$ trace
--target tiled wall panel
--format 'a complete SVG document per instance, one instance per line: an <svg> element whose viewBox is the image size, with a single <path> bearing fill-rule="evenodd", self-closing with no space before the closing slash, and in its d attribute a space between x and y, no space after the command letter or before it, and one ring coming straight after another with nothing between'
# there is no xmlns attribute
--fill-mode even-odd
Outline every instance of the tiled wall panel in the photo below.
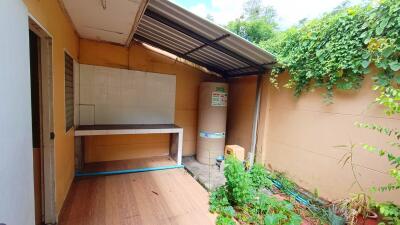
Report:
<svg viewBox="0 0 400 225"><path fill-rule="evenodd" d="M82 64L80 67L80 115L79 119L81 125L104 124L173 124L175 112L175 101L176 79L174 75L170 75L138 71L111 68L99 66L87 65Z"/></svg>

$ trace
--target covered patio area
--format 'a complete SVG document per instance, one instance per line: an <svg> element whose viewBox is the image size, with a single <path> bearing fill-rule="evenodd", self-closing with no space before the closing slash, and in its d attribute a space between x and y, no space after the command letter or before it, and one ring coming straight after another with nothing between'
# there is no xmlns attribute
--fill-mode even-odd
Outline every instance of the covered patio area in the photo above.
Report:
<svg viewBox="0 0 400 225"><path fill-rule="evenodd" d="M150 224L214 224L216 216L209 212L209 193L184 168L183 157L195 157L199 147L199 139L209 143L218 142L218 147L203 147L203 164L215 166L217 157L223 157L225 144L235 144L243 146L254 162L256 147L256 137L261 93L260 88L261 76L270 70L276 59L272 55L233 33L207 20L197 16L170 1L159 0L91 1L69 0L26 0L13 4L20 20L27 23L19 23L19 33L12 34L20 40L12 42L15 46L25 43L18 54L25 54L25 73L26 105L31 106L32 115L26 114L28 123L33 128L25 135L34 138L34 153L27 156L33 159L33 175L35 196L30 196L35 204L29 209L35 212L24 221L35 219L36 225L47 224L75 225ZM210 101L204 105L222 113L210 120L209 126L199 127L200 121L212 117L206 114L199 119L202 112L201 97ZM203 84L213 84L204 96L200 90ZM11 215L16 224L22 224L17 217ZM32 139L27 139L25 145L31 145ZM228 122L228 105L230 113Z"/></svg>

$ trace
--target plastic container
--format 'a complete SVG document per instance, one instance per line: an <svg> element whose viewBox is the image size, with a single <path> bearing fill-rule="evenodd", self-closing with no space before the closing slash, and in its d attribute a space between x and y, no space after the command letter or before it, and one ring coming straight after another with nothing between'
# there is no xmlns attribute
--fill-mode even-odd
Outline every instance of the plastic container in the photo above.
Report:
<svg viewBox="0 0 400 225"><path fill-rule="evenodd" d="M216 163L216 159L224 155L225 139L227 112L228 84L224 83L206 82L201 83L199 93L198 126L197 147L196 158L200 163L205 164L212 165Z"/></svg>

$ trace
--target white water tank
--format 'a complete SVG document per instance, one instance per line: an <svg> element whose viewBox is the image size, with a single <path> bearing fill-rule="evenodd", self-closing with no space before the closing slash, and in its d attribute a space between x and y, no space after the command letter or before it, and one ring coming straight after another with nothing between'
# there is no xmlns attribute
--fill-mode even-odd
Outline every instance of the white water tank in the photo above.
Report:
<svg viewBox="0 0 400 225"><path fill-rule="evenodd" d="M228 89L228 83L204 82L200 84L199 96L198 119L197 150L196 159L201 163L210 165L215 163L217 158L224 155L225 138L227 115Z"/></svg>

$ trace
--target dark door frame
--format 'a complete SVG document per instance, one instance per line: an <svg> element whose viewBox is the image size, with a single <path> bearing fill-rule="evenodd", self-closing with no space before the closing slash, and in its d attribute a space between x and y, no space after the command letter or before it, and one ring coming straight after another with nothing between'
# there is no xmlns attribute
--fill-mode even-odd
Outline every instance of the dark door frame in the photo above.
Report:
<svg viewBox="0 0 400 225"><path fill-rule="evenodd" d="M41 102L40 110L41 112L40 119L41 117L41 148L42 182L42 219L45 224L53 224L57 223L58 217L57 219L55 196L55 160L54 137L53 98L53 67L52 58L53 54L52 41L52 35L31 15L29 15L29 29L35 33L40 38L40 57L39 61L40 63L39 67L40 73L39 77Z"/></svg>

